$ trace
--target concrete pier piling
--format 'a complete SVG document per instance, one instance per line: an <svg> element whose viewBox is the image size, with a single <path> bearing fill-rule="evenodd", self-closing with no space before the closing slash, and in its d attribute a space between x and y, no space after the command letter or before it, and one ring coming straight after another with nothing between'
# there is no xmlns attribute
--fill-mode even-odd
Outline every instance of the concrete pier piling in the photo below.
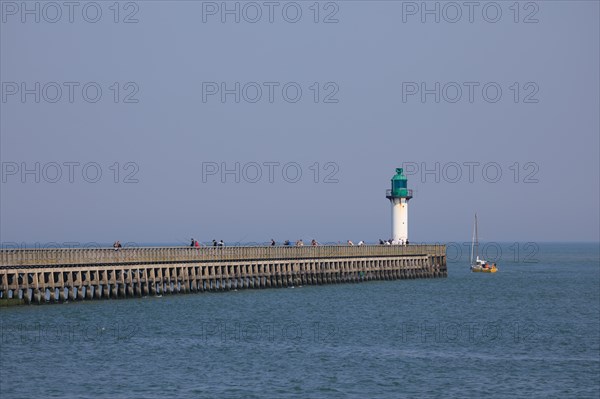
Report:
<svg viewBox="0 0 600 399"><path fill-rule="evenodd" d="M367 281L447 277L445 245L374 246L359 246L252 247L175 247L104 249L0 249L0 302L40 303L100 299L120 299L156 295L168 295L246 289L278 288L303 285L315 285L362 282Z"/></svg>

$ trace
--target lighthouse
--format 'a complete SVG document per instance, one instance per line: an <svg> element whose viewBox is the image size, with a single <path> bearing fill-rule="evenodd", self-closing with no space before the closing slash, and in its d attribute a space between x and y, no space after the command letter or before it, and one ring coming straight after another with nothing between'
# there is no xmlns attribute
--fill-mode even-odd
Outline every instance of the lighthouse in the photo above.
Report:
<svg viewBox="0 0 600 399"><path fill-rule="evenodd" d="M402 244L408 242L408 202L412 197L412 190L407 189L407 179L403 172L403 168L397 168L396 173L391 180L391 189L386 190L386 198L390 199L392 215L392 244Z"/></svg>

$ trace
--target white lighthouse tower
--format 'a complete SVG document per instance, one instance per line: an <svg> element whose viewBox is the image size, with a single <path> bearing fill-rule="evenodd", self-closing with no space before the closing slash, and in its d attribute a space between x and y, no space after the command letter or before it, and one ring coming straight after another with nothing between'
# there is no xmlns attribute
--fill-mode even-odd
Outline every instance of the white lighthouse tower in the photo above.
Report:
<svg viewBox="0 0 600 399"><path fill-rule="evenodd" d="M412 197L412 190L407 189L407 179L403 172L403 168L397 168L396 173L391 180L391 189L386 190L386 198L390 199L392 214L392 244L403 244L408 242L408 202Z"/></svg>

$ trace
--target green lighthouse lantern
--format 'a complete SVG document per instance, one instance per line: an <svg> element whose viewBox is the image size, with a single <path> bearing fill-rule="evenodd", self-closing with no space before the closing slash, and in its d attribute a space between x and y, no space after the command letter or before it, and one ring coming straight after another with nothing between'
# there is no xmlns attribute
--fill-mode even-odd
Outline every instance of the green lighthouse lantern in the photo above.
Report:
<svg viewBox="0 0 600 399"><path fill-rule="evenodd" d="M412 198L412 190L408 190L407 185L407 178L403 172L403 168L396 168L396 175L393 176L391 180L391 189L390 196L396 198L406 198L408 199Z"/></svg>

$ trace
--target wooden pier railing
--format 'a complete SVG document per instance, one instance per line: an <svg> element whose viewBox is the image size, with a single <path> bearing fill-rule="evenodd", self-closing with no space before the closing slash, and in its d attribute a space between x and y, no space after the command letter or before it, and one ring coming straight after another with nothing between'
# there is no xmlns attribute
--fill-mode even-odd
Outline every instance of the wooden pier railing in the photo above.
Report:
<svg viewBox="0 0 600 399"><path fill-rule="evenodd" d="M101 249L97 248L86 249L80 248L54 249L0 249L0 268L53 267L91 265L140 264L194 263L199 262L232 261L313 259L340 258L366 258L427 255L434 256L445 256L445 245L435 245L410 245L406 246L394 245L330 246L298 246L250 247L153 247L123 248L116 250L112 248Z"/></svg>

